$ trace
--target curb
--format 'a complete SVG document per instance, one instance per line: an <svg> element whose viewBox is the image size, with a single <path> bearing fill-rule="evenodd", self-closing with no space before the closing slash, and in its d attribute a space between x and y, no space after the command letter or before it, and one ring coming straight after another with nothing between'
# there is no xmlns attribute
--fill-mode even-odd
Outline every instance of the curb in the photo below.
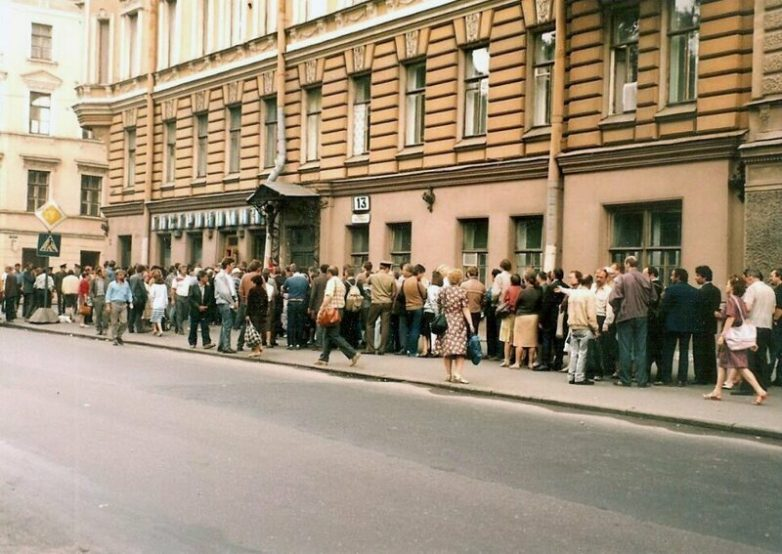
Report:
<svg viewBox="0 0 782 554"><path fill-rule="evenodd" d="M770 439L782 441L782 430L778 431L739 425L718 423L706 420L685 418L617 408L613 408L503 392L472 387L455 386L446 382L436 382L400 377L371 375L345 369L332 368L285 361L275 361L251 359L245 357L227 358L246 363L269 363L282 366L368 381L402 383L436 388L474 396L493 398L601 414L683 425L710 430ZM30 332L72 337L87 340L108 342L107 338L95 335L71 334L42 328L30 327L6 322L2 326ZM174 352L195 354L207 356L216 356L215 351L207 351L160 344L153 344L132 340L125 340L125 344L165 350Z"/></svg>

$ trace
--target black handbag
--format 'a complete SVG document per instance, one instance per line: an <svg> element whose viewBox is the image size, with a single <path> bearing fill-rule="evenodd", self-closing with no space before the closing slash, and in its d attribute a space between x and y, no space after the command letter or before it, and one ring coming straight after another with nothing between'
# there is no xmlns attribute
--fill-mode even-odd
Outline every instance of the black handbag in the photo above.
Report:
<svg viewBox="0 0 782 554"><path fill-rule="evenodd" d="M447 331L448 327L447 319L444 313L442 311L436 315L430 325L431 332L438 336L441 336Z"/></svg>

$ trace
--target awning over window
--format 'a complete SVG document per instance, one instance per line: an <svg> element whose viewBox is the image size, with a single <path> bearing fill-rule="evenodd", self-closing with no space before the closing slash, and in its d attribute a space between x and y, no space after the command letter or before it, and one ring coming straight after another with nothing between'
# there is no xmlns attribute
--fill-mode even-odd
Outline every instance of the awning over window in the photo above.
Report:
<svg viewBox="0 0 782 554"><path fill-rule="evenodd" d="M277 200L284 200L290 198L315 198L320 197L318 193L302 185L277 181L273 183L266 183L259 185L255 191L246 199L247 203L254 206L260 206L267 202Z"/></svg>

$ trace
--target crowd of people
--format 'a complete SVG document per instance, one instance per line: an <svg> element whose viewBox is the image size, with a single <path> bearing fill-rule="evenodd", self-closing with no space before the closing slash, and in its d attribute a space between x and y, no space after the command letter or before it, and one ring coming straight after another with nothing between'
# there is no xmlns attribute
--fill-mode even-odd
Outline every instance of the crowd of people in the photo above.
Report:
<svg viewBox="0 0 782 554"><path fill-rule="evenodd" d="M730 278L722 291L712 283L712 270L706 265L695 268L695 288L685 268L673 268L665 288L656 267L641 268L634 256L621 262L597 269L593 275L564 270L511 272L512 264L505 258L492 272L489 287L481 281L479 268L456 269L440 266L430 273L421 265L380 262L377 271L370 261L361 266L265 267L257 260L239 264L230 257L213 267L176 266L118 268L112 260L97 268L62 265L56 273L49 268L5 267L0 288L5 320L29 319L38 307L56 307L62 319L90 327L122 346L124 333L186 334L190 348L197 348L200 330L201 347L232 355L247 349L250 357L260 357L264 348L274 348L284 336L288 350L311 348L322 352L315 365L326 365L335 347L355 366L362 354L442 358L448 382L467 383L463 371L469 338L481 332L486 342L485 358L508 368L566 372L571 385L589 385L608 379L618 386L714 385L704 398L719 401L725 389L754 396L755 404L764 403L770 385L782 386L782 268L771 271L769 286L758 271L750 268ZM216 346L212 341L210 327L218 325ZM690 380L690 348L695 376ZM231 330L239 330L235 345Z"/></svg>

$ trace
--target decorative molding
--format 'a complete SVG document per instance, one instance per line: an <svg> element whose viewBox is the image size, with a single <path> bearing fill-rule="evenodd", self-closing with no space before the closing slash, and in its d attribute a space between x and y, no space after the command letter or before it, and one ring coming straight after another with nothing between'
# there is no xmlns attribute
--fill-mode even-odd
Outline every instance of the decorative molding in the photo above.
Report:
<svg viewBox="0 0 782 554"><path fill-rule="evenodd" d="M473 42L477 41L479 37L480 17L480 13L475 13L471 14L468 14L465 18L466 38L466 42Z"/></svg>
<svg viewBox="0 0 782 554"><path fill-rule="evenodd" d="M123 110L122 115L122 120L123 128L127 129L128 128L136 127L137 123L138 115L138 108L132 107L127 109Z"/></svg>
<svg viewBox="0 0 782 554"><path fill-rule="evenodd" d="M175 120L177 114L176 99L170 99L162 102L161 107L161 115L163 121L168 121Z"/></svg>
<svg viewBox="0 0 782 554"><path fill-rule="evenodd" d="M465 46L471 43L488 41L490 37L493 18L493 10L490 9L485 11L470 13L463 17L456 18L453 22L456 41L459 46Z"/></svg>
<svg viewBox="0 0 782 554"><path fill-rule="evenodd" d="M225 106L241 103L242 99L242 89L240 81L233 81L223 85L223 102Z"/></svg>
<svg viewBox="0 0 782 554"><path fill-rule="evenodd" d="M345 51L345 61L346 69L348 74L360 73L371 69L374 52L374 44L373 44L355 46Z"/></svg>
<svg viewBox="0 0 782 554"><path fill-rule="evenodd" d="M421 57L425 55L428 47L430 29L426 27L419 29L413 29L395 37L397 56L400 61Z"/></svg>
<svg viewBox="0 0 782 554"><path fill-rule="evenodd" d="M82 160L76 159L75 161L77 165L78 170L82 172L96 173L105 174L109 171L109 164L107 163L88 160Z"/></svg>
<svg viewBox="0 0 782 554"><path fill-rule="evenodd" d="M524 20L526 27L533 27L549 23L554 20L553 8L553 4L552 0L521 0ZM601 0L601 4L609 4L605 0Z"/></svg>
<svg viewBox="0 0 782 554"><path fill-rule="evenodd" d="M312 85L322 81L324 68L325 58L318 58L316 59L309 59L299 64L298 68L299 80L301 85L306 86Z"/></svg>
<svg viewBox="0 0 782 554"><path fill-rule="evenodd" d="M144 214L144 201L132 201L101 206L100 209L104 216L108 218L116 217L139 216Z"/></svg>
<svg viewBox="0 0 782 554"><path fill-rule="evenodd" d="M535 0L536 10L536 24L542 24L547 23L552 20L552 0Z"/></svg>
<svg viewBox="0 0 782 554"><path fill-rule="evenodd" d="M262 97L272 95L276 93L275 72L274 70L269 70L258 75L257 83L259 94Z"/></svg>
<svg viewBox="0 0 782 554"><path fill-rule="evenodd" d="M209 91L205 90L193 92L191 99L191 107L192 113L201 113L208 112L209 106Z"/></svg>
<svg viewBox="0 0 782 554"><path fill-rule="evenodd" d="M23 161L24 167L44 167L48 169L53 169L60 164L62 160L58 157L46 156L34 154L19 154Z"/></svg>
<svg viewBox="0 0 782 554"><path fill-rule="evenodd" d="M740 143L746 131L731 132L666 140L611 147L588 149L560 154L557 159L559 165L564 175L653 166L721 159L727 160L737 156Z"/></svg>
<svg viewBox="0 0 782 554"><path fill-rule="evenodd" d="M434 189L448 187L490 183L496 183L500 181L518 181L534 179L546 179L548 172L548 156L540 156L517 160L471 164L451 167L404 172L374 176L335 180L318 192L326 196L341 197L367 193L376 193L409 190L419 190L423 187Z"/></svg>
<svg viewBox="0 0 782 554"><path fill-rule="evenodd" d="M28 89L37 92L51 93L62 85L63 81L56 76L44 70L40 70L20 75Z"/></svg>
<svg viewBox="0 0 782 554"><path fill-rule="evenodd" d="M246 201L248 196L252 191L246 190L241 190L228 193L224 193L203 195L193 195L186 197L151 201L146 204L151 214L156 214L226 208L247 208L248 206Z"/></svg>
<svg viewBox="0 0 782 554"><path fill-rule="evenodd" d="M419 30L412 30L405 33L404 38L404 57L408 58L417 56L418 52Z"/></svg>

